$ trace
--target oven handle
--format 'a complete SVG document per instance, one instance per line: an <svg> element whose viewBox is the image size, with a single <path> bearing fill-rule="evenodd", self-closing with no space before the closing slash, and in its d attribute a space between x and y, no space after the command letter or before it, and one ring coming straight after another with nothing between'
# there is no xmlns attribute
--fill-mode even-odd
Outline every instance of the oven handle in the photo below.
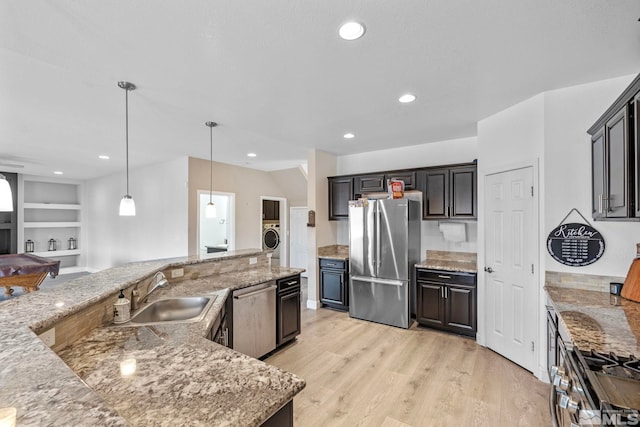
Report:
<svg viewBox="0 0 640 427"><path fill-rule="evenodd" d="M557 409L557 393L555 387L553 383L551 383L550 390L549 403L550 407L551 419L552 427L559 427Z"/></svg>

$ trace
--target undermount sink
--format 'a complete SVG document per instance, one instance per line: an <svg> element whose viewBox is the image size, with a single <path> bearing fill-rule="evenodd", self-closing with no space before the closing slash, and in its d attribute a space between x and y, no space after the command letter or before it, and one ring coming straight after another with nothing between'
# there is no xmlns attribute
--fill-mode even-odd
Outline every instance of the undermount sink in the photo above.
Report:
<svg viewBox="0 0 640 427"><path fill-rule="evenodd" d="M160 299L152 302L135 314L126 325L143 325L156 324L197 322L203 319L208 310L216 299L216 295L209 296L177 297Z"/></svg>

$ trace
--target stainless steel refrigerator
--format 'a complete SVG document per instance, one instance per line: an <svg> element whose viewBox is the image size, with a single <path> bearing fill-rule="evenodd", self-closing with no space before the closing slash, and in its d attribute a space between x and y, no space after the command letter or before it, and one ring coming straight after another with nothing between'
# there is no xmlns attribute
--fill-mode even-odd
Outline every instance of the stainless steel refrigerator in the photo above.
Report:
<svg viewBox="0 0 640 427"><path fill-rule="evenodd" d="M349 206L350 271L349 313L352 317L404 328L409 328L412 303L415 298L415 291L413 283L414 265L420 260L420 203L414 200L402 199L369 200L367 206Z"/></svg>

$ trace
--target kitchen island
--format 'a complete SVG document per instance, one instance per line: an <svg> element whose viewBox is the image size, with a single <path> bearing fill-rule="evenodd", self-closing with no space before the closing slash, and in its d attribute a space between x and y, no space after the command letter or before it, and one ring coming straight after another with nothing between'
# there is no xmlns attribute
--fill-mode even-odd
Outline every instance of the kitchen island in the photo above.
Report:
<svg viewBox="0 0 640 427"><path fill-rule="evenodd" d="M0 303L0 324L4 332L0 337L0 407L15 406L18 410L18 425L164 425L191 424L256 426L262 423L284 406L305 386L305 382L294 375L209 341L205 337L231 290L300 273L299 269L273 268L260 261L254 266L237 269L247 256L266 257L259 249L216 254L202 258L192 257L134 263L106 270L71 281L67 284ZM151 296L150 300L175 295L215 295L216 302L199 323L133 327L108 325L96 328L58 353L62 359L35 335L96 305L113 303L119 289L127 289L163 270L201 265L218 267L235 259L233 271L220 271L205 276L196 274ZM120 376L120 361L136 358L136 373L130 376Z"/></svg>

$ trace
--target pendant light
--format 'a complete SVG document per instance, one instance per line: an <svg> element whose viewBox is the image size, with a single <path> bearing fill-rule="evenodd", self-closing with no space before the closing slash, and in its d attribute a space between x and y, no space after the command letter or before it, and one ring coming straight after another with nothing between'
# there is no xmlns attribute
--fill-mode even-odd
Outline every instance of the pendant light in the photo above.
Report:
<svg viewBox="0 0 640 427"><path fill-rule="evenodd" d="M13 212L13 200L11 188L9 182L3 174L0 174L0 212Z"/></svg>
<svg viewBox="0 0 640 427"><path fill-rule="evenodd" d="M135 204L133 199L129 192L129 154L128 131L128 92L136 89L136 86L129 82L121 81L117 83L119 87L125 90L125 108L126 146L126 193L121 200L119 210L119 216L136 216Z"/></svg>
<svg viewBox="0 0 640 427"><path fill-rule="evenodd" d="M212 201L213 174L213 148L212 129L217 126L217 123L209 121L204 124L210 128L210 200L205 209L205 218L217 218L217 212L215 204Z"/></svg>

